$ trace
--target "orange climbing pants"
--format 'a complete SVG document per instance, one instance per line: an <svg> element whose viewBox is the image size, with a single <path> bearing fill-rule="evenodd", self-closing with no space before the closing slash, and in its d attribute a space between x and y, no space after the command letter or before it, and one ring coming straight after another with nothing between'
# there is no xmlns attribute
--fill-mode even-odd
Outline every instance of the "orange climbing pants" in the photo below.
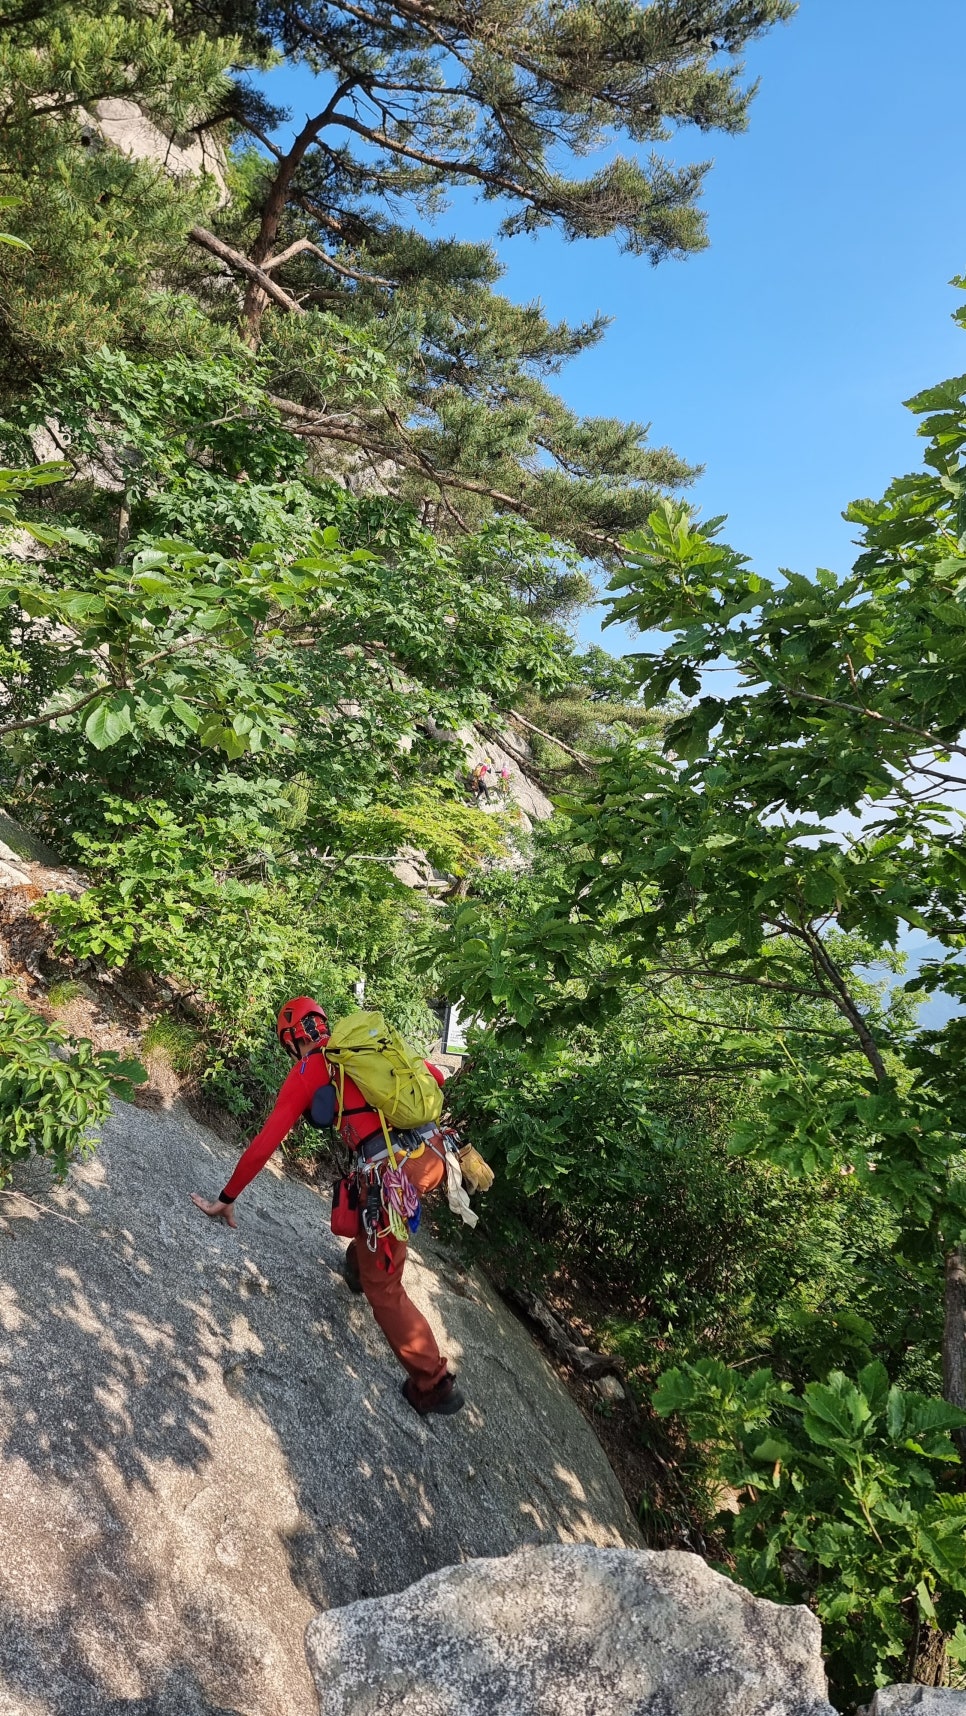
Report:
<svg viewBox="0 0 966 1716"><path fill-rule="evenodd" d="M378 1325L415 1388L420 1391L431 1390L446 1374L447 1366L428 1322L409 1298L402 1286L408 1245L390 1236L388 1240L392 1269L387 1272L385 1246L376 1253L370 1252L363 1237L353 1243L362 1287ZM446 1175L443 1161L428 1147L421 1155L405 1163L405 1172L421 1197L438 1186Z"/></svg>

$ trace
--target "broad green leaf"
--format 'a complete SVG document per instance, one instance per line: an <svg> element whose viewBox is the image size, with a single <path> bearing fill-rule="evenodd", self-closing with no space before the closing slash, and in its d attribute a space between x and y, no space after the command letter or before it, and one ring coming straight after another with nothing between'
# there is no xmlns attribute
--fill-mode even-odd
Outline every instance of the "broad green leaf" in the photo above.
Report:
<svg viewBox="0 0 966 1716"><path fill-rule="evenodd" d="M107 749L132 730L131 710L129 703L98 702L84 720L84 732L94 746L99 750Z"/></svg>

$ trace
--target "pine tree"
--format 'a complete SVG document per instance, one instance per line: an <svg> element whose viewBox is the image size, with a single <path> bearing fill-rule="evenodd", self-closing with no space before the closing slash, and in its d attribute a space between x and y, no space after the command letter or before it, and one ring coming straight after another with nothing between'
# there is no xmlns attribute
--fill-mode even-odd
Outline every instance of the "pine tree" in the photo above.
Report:
<svg viewBox="0 0 966 1716"><path fill-rule="evenodd" d="M157 129L161 143L207 120L225 102L234 44L196 34L190 41L179 37L165 16L110 0L105 5L35 5L23 0L9 7L0 34L0 166L9 226L24 243L0 253L0 374L8 401L61 363L108 342L132 350L166 350L211 337L190 326L195 316L193 302L174 293L187 225L212 213L218 194L214 181L173 174L159 160L140 158L107 144L98 125L98 106L105 102L133 102Z"/></svg>
<svg viewBox="0 0 966 1716"><path fill-rule="evenodd" d="M423 523L444 534L467 536L494 514L515 515L551 540L605 562L666 491L693 474L670 450L649 445L644 425L572 413L552 388L561 365L603 337L605 318L570 327L499 293L500 265L491 246L426 235L452 189L469 186L498 205L504 234L553 226L570 238L607 237L653 261L699 248L706 240L697 200L706 169L641 158L639 145L664 141L679 124L735 131L744 125L750 96L737 56L743 44L791 11L791 0L598 0L485 0L478 6L314 0L279 7L252 0L181 0L160 14L137 0L75 6L4 0L9 9L0 49L0 170L14 206L9 225L29 246L0 252L0 360L7 400L19 398L46 373L104 345L142 355L256 348L275 406L313 450L313 468L389 492L417 506ZM100 103L128 99L175 145L200 135L235 144L227 162L228 189L110 145L98 120ZM261 61L272 47L317 69L327 94L287 151L271 139L277 114L226 68ZM597 154L608 164L580 176L581 158Z"/></svg>
<svg viewBox="0 0 966 1716"><path fill-rule="evenodd" d="M746 43L795 10L788 0L487 0L470 7L461 0L287 0L265 6L257 21L287 55L319 72L325 96L287 149L273 141L274 114L250 90L237 92L233 111L241 133L260 145L247 162L244 192L225 213L216 234L196 228L192 236L245 284L243 323L250 343L274 346L285 315L303 322L283 335L291 422L318 447L354 446L396 473L397 487L416 498L434 497L440 527L475 524L487 509L509 510L605 559L622 533L647 517L658 489L687 480L687 467L665 450L647 447L643 425L575 417L546 385L564 361L602 337L603 318L577 328L550 325L536 305L515 306L494 291L501 270L490 247L427 239L413 224L436 220L451 190L466 186L498 205L503 236L554 227L570 239L614 237L623 250L657 261L686 256L708 242L698 200L708 164L675 167L661 153L641 154L682 126L733 132L744 127L751 95L738 56ZM378 332L405 367L405 405L382 400L370 412L349 414L313 385L313 315L323 307ZM254 31L252 8L226 2L217 26ZM211 27L211 14L191 8L183 16ZM604 165L580 172L590 156L604 157Z"/></svg>

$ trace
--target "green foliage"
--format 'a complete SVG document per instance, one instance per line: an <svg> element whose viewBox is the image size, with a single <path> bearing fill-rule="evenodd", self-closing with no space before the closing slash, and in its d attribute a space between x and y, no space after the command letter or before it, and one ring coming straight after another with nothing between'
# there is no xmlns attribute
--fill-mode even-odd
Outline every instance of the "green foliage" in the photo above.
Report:
<svg viewBox="0 0 966 1716"><path fill-rule="evenodd" d="M186 1L164 16L118 3L95 9L54 5L8 23L0 64L5 122L0 154L22 236L0 248L4 405L18 407L42 377L43 421L52 421L50 381L106 346L137 356L245 356L259 338L268 388L284 401L285 419L335 474L358 460L377 460L398 494L448 534L516 513L583 553L612 559L620 534L640 524L664 487L689 480L690 470L667 449L650 447L644 424L575 416L546 384L563 362L602 337L603 317L576 328L550 325L536 305L516 306L493 290L501 272L490 247L419 235L404 210L441 208L446 186L471 182L506 199L527 228L555 222L573 237L618 233L626 247L658 259L705 243L696 201L705 169L618 159L586 178L547 170L548 139L576 161L605 134L662 137L662 114L700 127L741 128L748 101L739 64L721 59L791 10L785 0L764 0L741 13L718 3L698 27L651 5L590 27L584 4L552 27L528 4L500 10L498 71L484 17L464 22L467 87L459 96L447 84L449 48L414 19L400 32L377 21L287 16L251 5L197 8ZM232 85L226 73L246 50L263 62L271 33L289 56L332 71L344 92L282 164L244 145L278 120L244 81ZM214 259L203 236L213 222L236 257L293 251L273 272L297 312L270 307L243 270L226 282L224 253ZM201 465L184 477L158 533L198 541L194 510L218 517ZM111 142L97 104L120 99L139 108L157 158L140 158ZM194 147L196 172L158 170L170 142ZM584 595L585 579L573 571L562 580L562 607ZM227 508L225 551L238 552L231 531L237 506ZM371 53L394 87L380 95ZM250 502L270 516L273 496L252 492ZM226 167L227 203L216 179ZM238 152L225 161L233 131Z"/></svg>
<svg viewBox="0 0 966 1716"><path fill-rule="evenodd" d="M0 233L0 243L14 248L29 249L25 241L12 234L6 233ZM17 206L17 197L0 197L0 209L7 209Z"/></svg>
<svg viewBox="0 0 966 1716"><path fill-rule="evenodd" d="M282 14L266 6L260 15L287 54L344 85L315 126L303 171L306 199L312 205L324 187L359 261L396 245L407 257L421 240L392 220L392 205L402 200L430 214L440 207L450 186L467 183L506 203L505 232L532 231L554 224L570 238L615 233L626 250L655 259L701 246L704 227L694 205L705 168L674 169L657 154L645 162L619 156L589 175L568 177L588 155L623 138L634 144L667 141L672 123L733 132L744 128L751 91L741 87L741 47L794 10L785 0L765 0L749 5L614 4L605 8L573 0L550 13L526 0L498 6L488 0L472 14L451 15L434 26L417 14L402 21L309 2ZM214 12L223 27L234 29L247 14L229 0ZM445 279L448 247L441 245L436 273ZM250 129L257 134L265 115L255 111Z"/></svg>
<svg viewBox="0 0 966 1716"><path fill-rule="evenodd" d="M864 547L850 579L791 575L775 590L682 510L666 507L634 546L634 568L614 583L631 592L617 599L614 614L678 633L659 659L643 656L641 673L648 696L660 696L676 683L688 695L698 690L701 670L724 654L734 663L744 684L731 698L704 697L665 734L677 762L628 755L618 764L641 845L618 879L649 891L633 929L637 948L654 950L685 932L723 976L755 982L763 975L765 942L776 933L809 952L816 988L836 1002L868 1064L866 1075L810 1061L771 1082L769 1151L802 1170L842 1153L860 1172L872 1168L878 1192L948 1247L959 1242L966 1214L956 1160L963 1147L965 1121L957 1091L958 1025L919 1042L887 1015L875 1026L863 1018L848 971L837 962L828 926L860 931L878 946L894 946L901 926L927 933L951 950L923 981L955 995L964 988L960 952L964 870L958 819L936 795L936 785L956 788L957 741L966 713L962 695L965 561L959 553L960 448L966 407L961 383L950 383L911 402L923 414L933 474L894 483L881 504L856 503L849 515L863 525ZM613 841L595 810L575 817L599 855ZM834 834L817 820L860 814L858 827Z"/></svg>
<svg viewBox="0 0 966 1716"><path fill-rule="evenodd" d="M93 958L113 969L129 965L178 983L200 1015L209 1047L203 1076L235 1112L245 1112L284 1076L284 1061L271 1050L276 1012L287 995L312 992L335 1015L355 1005L350 985L365 973L370 997L415 1034L432 1034L412 967L413 950L422 930L423 909L381 866L367 866L364 881L348 866L332 871L285 851L284 834L236 815L199 814L183 823L162 803L143 801L135 807L118 799L100 804L101 819L118 830L113 841L78 836L78 850L94 883L79 898L51 893L36 908L56 931L59 950L76 958Z"/></svg>
<svg viewBox="0 0 966 1716"><path fill-rule="evenodd" d="M112 1094L129 1100L133 1086L147 1077L137 1061L125 1060L113 1052L96 1053L89 1041L72 1042L57 1026L48 1023L17 998L11 984L0 981L0 1187L8 1180L15 1162L35 1153L49 1157L57 1176L64 1177L72 1159L94 1147L96 1130L108 1114Z"/></svg>
<svg viewBox="0 0 966 1716"><path fill-rule="evenodd" d="M292 748L285 721L293 689L284 679L287 643L305 626L317 623L321 604L344 563L333 533L316 535L306 556L286 564L269 544L258 544L247 561L229 561L177 539L157 540L137 551L130 568L102 568L90 556L63 563L10 562L0 566L0 602L15 603L25 621L42 621L59 695L42 719L53 722L82 712L85 737L98 750L112 746L139 726L161 733L169 724L195 734L201 747L214 747L234 757L266 747ZM0 731L17 729L16 718Z"/></svg>
<svg viewBox="0 0 966 1716"><path fill-rule="evenodd" d="M526 740L541 778L548 781L552 790L559 791L562 784L578 783L595 758L610 755L632 735L657 736L668 719L666 712L657 712L640 697L632 662L612 658L597 644L571 657L569 682L547 696L528 690L519 697L516 708L531 725L526 730Z"/></svg>
<svg viewBox="0 0 966 1716"><path fill-rule="evenodd" d="M0 157L6 190L16 204L20 247L0 249L0 275L4 312L0 327L0 370L7 399L20 395L44 367L72 361L106 341L167 350L198 341L201 330L182 291L184 230L204 216L218 196L213 180L166 174L152 159L139 159L106 144L91 116L100 100L134 100L157 126L161 152L167 135L183 135L225 101L228 85L224 74L236 51L234 42L179 37L166 16L143 7L111 3L97 7L80 5L51 4L6 21L0 48Z"/></svg>
<svg viewBox="0 0 966 1716"><path fill-rule="evenodd" d="M359 853L392 854L407 846L423 852L434 866L459 878L485 860L495 862L507 856L507 834L499 819L466 804L459 798L443 798L439 792L416 785L402 802L396 805L376 805L340 811L334 822L342 846L354 846Z"/></svg>
<svg viewBox="0 0 966 1716"><path fill-rule="evenodd" d="M645 699L655 705L676 689L696 702L663 729L663 749L631 740L600 762L596 782L562 802L570 822L564 874L534 912L488 926L486 913L469 906L457 921L443 979L481 1015L539 1040L581 1022L604 1025L629 991L645 993L674 977L700 985L705 1066L758 1070L756 1111L734 1127L734 1149L767 1157L798 1176L850 1171L900 1219L902 1253L922 1262L957 1246L966 1234L965 1116L961 1072L963 1024L955 1019L942 1032L916 1033L904 999L876 999L867 967L895 968L900 930L929 935L949 951L906 986L966 994L961 952L966 867L958 815L935 792L963 788L959 736L966 722L966 540L961 534L966 394L959 379L914 400L928 444L926 475L896 482L881 503L859 502L851 513L863 526L862 552L849 579L791 574L774 588L685 507L666 503L629 547L627 568L613 579L613 617L671 634L664 648L636 658ZM739 687L728 696L704 694L701 674L724 660L732 665Z"/></svg>
<svg viewBox="0 0 966 1716"><path fill-rule="evenodd" d="M808 1602L822 1622L833 1697L853 1703L890 1681L905 1679L909 1647L918 1619L952 1633L962 1613L966 1587L966 1497L948 1490L949 1471L958 1461L948 1432L966 1425L966 1414L941 1401L892 1386L882 1363L867 1364L854 1382L840 1370L796 1393L765 1369L746 1377L711 1358L664 1374L653 1398L658 1414L682 1414L694 1439L706 1449L716 1479L742 1495L739 1512L720 1516L739 1579L758 1594L782 1602Z"/></svg>
<svg viewBox="0 0 966 1716"><path fill-rule="evenodd" d="M938 1383L941 1302L936 1267L966 1239L966 1123L962 1078L963 1021L918 1032L909 999L924 987L963 999L964 847L950 796L964 787L961 738L966 719L966 514L963 509L966 391L958 379L913 400L928 444L926 474L897 481L880 503L858 502L849 513L864 530L852 576L787 574L773 587L684 507L666 502L628 546L628 565L614 579L613 618L668 635L663 647L634 658L645 702L659 712L671 694L687 699L659 735L629 739L598 760L594 778L559 797L555 860L526 898L469 901L456 912L440 972L446 989L491 1026L518 1068L611 1033L607 1091L631 1030L649 1106L667 1113L666 1080L699 1080L722 1093L720 1129L735 1164L772 1164L795 1181L792 1209L835 1187L835 1203L861 1211L867 1243L832 1220L834 1293L822 1295L821 1222L802 1248L801 1297L771 1298L753 1227L756 1182L742 1184L739 1205L750 1245L730 1263L739 1290L750 1287L745 1320L690 1322L703 1292L685 1273L666 1326L702 1359L657 1395L660 1408L687 1407L694 1440L716 1444L714 1475L752 1494L728 1534L737 1575L767 1596L811 1601L825 1622L836 1682L850 1699L912 1667L904 1661L917 1619L951 1633L962 1610L966 1557L963 1507L931 1475L966 1447L964 1413L914 1393L914 1382ZM573 1131L556 1167L554 1108L568 1101L557 1086L538 1106L551 1119L545 1135L526 1118L506 1157L530 1198L553 1198L577 1260L565 1200L586 1173L593 1208L606 1193L574 1158ZM645 1363L655 1292L638 1305L619 1307L610 1325L624 1352ZM930 936L943 951L896 994L899 936ZM648 1237L663 1261L682 1191L659 1178ZM767 1345L775 1369L750 1383L714 1364L725 1353L743 1362ZM626 1144L590 1125L590 1154L621 1175ZM942 1340L947 1377L955 1378L963 1347L954 1299ZM921 1349L902 1372L909 1331L889 1315L890 1296L918 1326ZM701 1217L722 1209L718 1167L699 1193ZM668 1040L656 1044L641 1025L654 1005L666 1010ZM729 694L705 690L704 671L728 666L737 685ZM835 1367L863 1364L858 1389Z"/></svg>
<svg viewBox="0 0 966 1716"><path fill-rule="evenodd" d="M36 542L50 546L71 542L80 547L86 546L89 540L84 533L68 528L46 525L20 516L16 498L27 492L63 482L69 468L65 461L50 461L27 470L0 469L0 541L4 540L14 531L23 531Z"/></svg>
<svg viewBox="0 0 966 1716"><path fill-rule="evenodd" d="M64 371L46 400L63 426L72 462L8 476L6 491L34 503L28 526L51 553L0 565L10 661L0 763L11 805L24 793L29 819L86 867L95 884L80 900L53 898L46 907L65 951L117 967L133 962L181 984L201 1011L210 1058L207 1072L228 1104L242 1113L281 1072L271 1048L271 1016L287 992L318 991L336 1011L351 1004L351 984L365 974L370 995L411 1032L433 1033L423 998L434 978L413 965L429 909L389 874L385 862L402 845L417 845L453 874L503 856L506 830L462 800L463 753L451 730L514 696L521 677L551 689L569 670L557 631L530 614L513 571L516 543L532 557L552 547L521 527L489 526L459 554L438 544L406 508L317 482L267 394L266 363L250 354L139 361L104 350ZM132 540L118 554L116 501L87 478L92 463L118 472ZM10 445L42 419L44 395L17 412ZM177 514L189 520L195 541L158 534ZM333 365L343 363L333 323ZM10 504L9 527L24 523Z"/></svg>
<svg viewBox="0 0 966 1716"><path fill-rule="evenodd" d="M290 743L291 710L308 702L314 743L328 754L341 797L340 771L355 778L398 751L428 715L448 729L512 697L521 678L549 690L566 676L564 653L556 630L526 614L508 569L493 570L508 554L507 532L488 529L459 556L441 547L404 510L355 506L345 494L308 478L301 450L281 425L257 362L225 357L139 364L103 353L66 374L54 397L77 461L98 459L122 478L134 541L131 563L116 563L115 523L102 495L90 501L86 522L102 537L54 521L89 491L75 481L27 526L51 545L67 543L75 552L54 561L0 563L0 596L12 610L21 655L43 637L46 674L64 693L48 705L45 719L58 722L84 709L83 731L102 749L141 729L170 739L185 730L231 756ZM67 465L51 465L29 479L33 485L65 478ZM194 541L162 534L177 519L190 523ZM32 684L30 708L15 703L8 713L37 721ZM334 516L355 546L343 548Z"/></svg>
<svg viewBox="0 0 966 1716"><path fill-rule="evenodd" d="M246 335L277 355L295 427L335 466L347 442L380 459L396 490L448 534L514 511L585 555L613 560L620 535L644 520L657 493L692 474L668 449L649 447L645 424L576 416L546 384L566 360L600 340L607 323L601 315L578 327L549 323L537 304L514 305L494 289L502 271L491 247L413 230L440 215L451 188L470 186L505 209L504 234L553 226L574 240L614 235L625 250L656 260L701 248L706 243L698 199L707 165L673 166L657 153L645 162L637 146L667 138L670 125L741 130L752 91L742 87L740 47L792 12L786 0L736 6L620 3L604 7L571 0L551 12L526 0L496 0L446 20L394 17L310 0L294 9L254 9L289 60L304 62L327 80L327 102L274 159L244 144L245 133L261 142L281 117L243 85L233 103L240 134L231 170L232 202L218 217L218 235L234 249ZM339 421L305 351L316 305L331 307L392 349L408 410L385 406ZM287 314L245 273L244 258L272 262L272 277L290 297ZM251 29L251 7L216 7L227 28ZM608 164L588 173L585 157L609 147Z"/></svg>
<svg viewBox="0 0 966 1716"><path fill-rule="evenodd" d="M710 1077L701 1062L700 1032L677 1023L660 1002L629 1012L603 1033L580 1032L566 1049L527 1055L488 1034L475 1039L471 1059L450 1089L450 1102L499 1174L486 1203L485 1256L498 1246L516 1273L523 1265L539 1279L558 1271L593 1297L608 1339L643 1386L661 1363L713 1353L734 1363L758 1356L798 1385L840 1363L865 1363L876 1350L899 1374L936 1384L935 1354L941 1320L935 1297L894 1254L899 1225L853 1175L814 1175L800 1183L768 1164L736 1160L726 1145L737 1121L755 1116L755 1095L741 1075Z"/></svg>

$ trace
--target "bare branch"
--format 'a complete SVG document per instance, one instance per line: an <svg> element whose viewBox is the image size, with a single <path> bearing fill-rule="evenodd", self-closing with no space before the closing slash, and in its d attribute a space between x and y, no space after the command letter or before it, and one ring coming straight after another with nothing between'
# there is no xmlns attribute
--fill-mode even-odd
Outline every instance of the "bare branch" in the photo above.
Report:
<svg viewBox="0 0 966 1716"><path fill-rule="evenodd" d="M113 688L108 684L101 684L73 704L57 710L19 721L9 722L0 726L0 738L9 733L51 724L56 721L76 713L99 696Z"/></svg>
<svg viewBox="0 0 966 1716"><path fill-rule="evenodd" d="M268 273L300 253L309 252L321 260L323 264L342 277L364 284L393 289L397 283L384 277L362 273L334 259L304 236L276 255L263 260L261 267L264 272Z"/></svg>
<svg viewBox="0 0 966 1716"><path fill-rule="evenodd" d="M807 926L788 925L789 932L800 938L809 949L817 975L824 975L832 990L830 998L850 1024L879 1084L888 1084L888 1074L879 1049L840 971L817 934Z"/></svg>
<svg viewBox="0 0 966 1716"><path fill-rule="evenodd" d="M827 707L861 715L886 727L893 731L906 733L924 741L942 754L966 756L966 747L944 740L933 733L885 715L867 706L844 702L800 689L793 689L778 682L789 698L803 700Z"/></svg>
<svg viewBox="0 0 966 1716"><path fill-rule="evenodd" d="M593 774L593 769L588 758L583 754L578 752L561 740L545 732L522 716L517 710L511 708L509 712L510 716L524 727L556 746L574 759L582 770L588 774Z"/></svg>
<svg viewBox="0 0 966 1716"><path fill-rule="evenodd" d="M660 1004L678 1021L718 1031L753 1035L760 1038L763 1034L763 1027L697 1018L680 1012L671 1005L658 989L654 988L649 991ZM843 1031L833 1031L817 1027L808 1027L797 1024L787 1027L788 1035L814 1035L840 1042L850 1041L851 1037Z"/></svg>
<svg viewBox="0 0 966 1716"><path fill-rule="evenodd" d="M674 965L662 964L662 970L666 975L696 977L711 983L737 984L773 991L789 993L803 998L827 1001L831 999L826 989L815 990L803 984L738 973L701 965Z"/></svg>
<svg viewBox="0 0 966 1716"><path fill-rule="evenodd" d="M243 255L200 226L193 226L187 235L194 243L206 249L228 265L246 275L259 286L266 294L283 308L295 314L305 314L298 302L274 282L269 275Z"/></svg>

